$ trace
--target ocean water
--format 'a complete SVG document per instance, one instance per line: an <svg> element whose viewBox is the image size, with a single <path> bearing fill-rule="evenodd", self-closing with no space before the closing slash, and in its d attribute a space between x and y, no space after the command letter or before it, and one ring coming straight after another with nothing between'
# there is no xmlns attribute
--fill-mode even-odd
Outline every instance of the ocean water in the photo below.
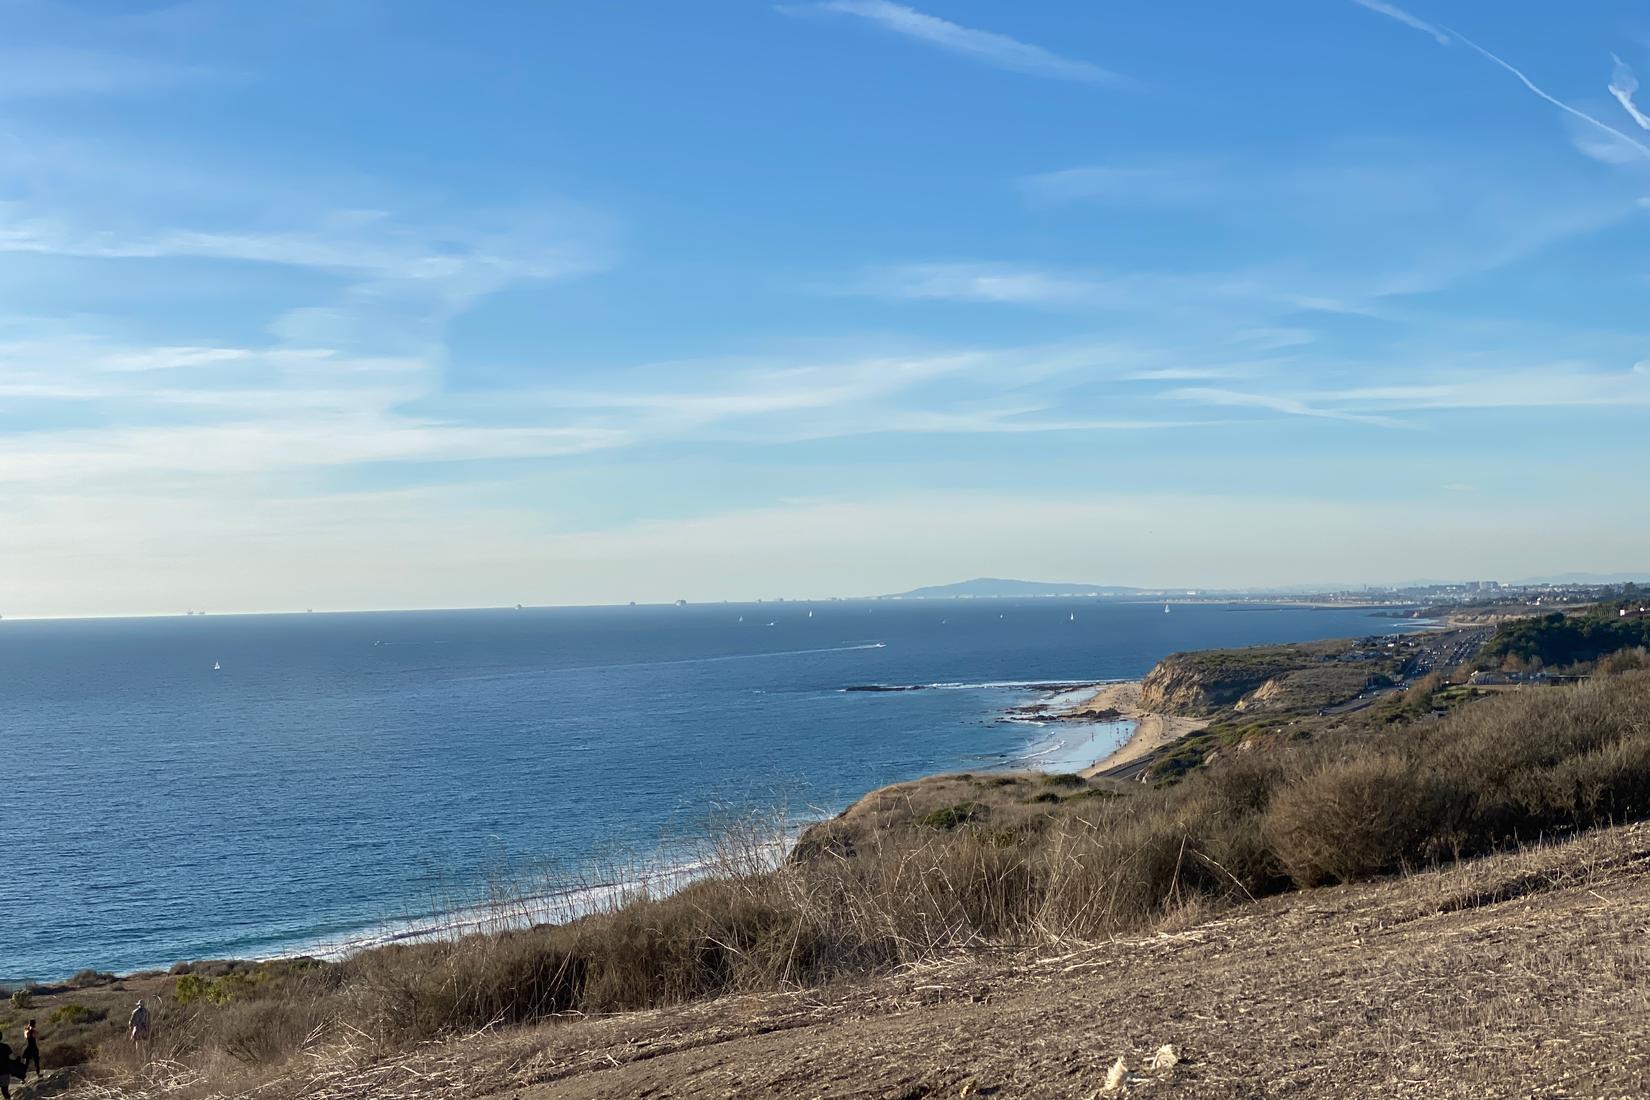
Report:
<svg viewBox="0 0 1650 1100"><path fill-rule="evenodd" d="M872 787L944 769L1078 765L1104 754L1124 729L1014 724L1001 716L1058 684L1138 677L1171 651L1396 631L1397 621L1354 610L1193 605L1045 599L1021 601L879 601L0 622L0 731L6 780L1 786L0 979L57 978L86 966L123 971L197 958L267 956L343 940L477 896L488 875L651 851L703 824L709 805L773 805L832 813ZM918 687L922 690L855 691L856 686Z"/></svg>

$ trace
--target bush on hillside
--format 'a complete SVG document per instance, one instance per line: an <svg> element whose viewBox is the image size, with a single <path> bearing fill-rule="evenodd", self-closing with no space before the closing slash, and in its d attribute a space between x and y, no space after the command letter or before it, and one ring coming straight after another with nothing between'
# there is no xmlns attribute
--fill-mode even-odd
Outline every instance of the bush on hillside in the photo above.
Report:
<svg viewBox="0 0 1650 1100"><path fill-rule="evenodd" d="M1392 725L1355 737L1230 754L1169 787L1117 786L1094 796L1023 807L1024 786L1004 785L995 817L946 793L937 811L910 793L870 802L880 825L845 842L803 843L805 855L763 872L739 861L668 898L642 898L568 924L377 949L336 965L291 967L237 984L234 999L167 1003L167 1031L193 1051L222 1050L244 1060L276 1059L297 1051L320 1028L356 1027L390 1045L568 1012L607 1012L667 1005L744 990L787 988L851 978L975 943L1024 944L1102 936L1280 891L1395 871L1589 827L1650 816L1650 672L1628 672L1573 686L1489 698L1422 726Z"/></svg>

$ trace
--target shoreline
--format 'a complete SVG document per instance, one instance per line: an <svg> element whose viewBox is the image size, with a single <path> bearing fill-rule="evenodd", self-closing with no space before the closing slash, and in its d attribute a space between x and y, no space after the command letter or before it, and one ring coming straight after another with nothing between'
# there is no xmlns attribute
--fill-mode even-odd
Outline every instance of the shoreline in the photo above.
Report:
<svg viewBox="0 0 1650 1100"><path fill-rule="evenodd" d="M392 917L315 939L302 938L262 951L225 957L244 963L282 962L305 958L337 963L354 955L393 944L559 923L593 912L633 892L675 892L705 872L712 859L704 853L678 852L678 859L641 860L627 871L554 884L540 883L505 897L457 904L447 911ZM1106 754L1075 770L1086 779L1134 761L1187 734L1204 728L1210 721L1162 714L1140 706L1141 680L1120 681L1031 681L1022 686L1052 692L1051 697L1011 709L1002 720L1047 724L1133 722L1129 737ZM788 850L808 827L835 816L830 814L787 821L782 850ZM208 957L141 966L118 975L122 980L162 975L176 962L214 961ZM59 987L69 981L68 975L51 979L28 977L0 979L5 989L36 984ZM877 792L874 788L848 803L839 814ZM856 690L881 691L917 690L877 685ZM1084 693L1077 701L1057 703L1059 696ZM1035 761L1027 761L1032 771L1044 771ZM918 780L949 774L939 770Z"/></svg>
<svg viewBox="0 0 1650 1100"><path fill-rule="evenodd" d="M1059 712L1059 719L1083 721L1122 720L1135 722L1135 727L1126 741L1110 753L1082 769L1079 774L1085 778L1091 778L1111 769L1131 763L1189 734L1201 730L1210 724L1210 719L1168 715L1143 707L1140 700L1143 680L1132 680L1105 685L1088 699Z"/></svg>
<svg viewBox="0 0 1650 1100"><path fill-rule="evenodd" d="M1080 701L1060 703L1061 696L1073 694L1075 689L1068 686L1048 697L1010 709L1003 718L1007 721L1046 725L1097 723L1132 723L1134 727L1127 738L1110 752L1077 768L1077 774L1089 778L1134 762L1182 737L1206 728L1213 720L1165 714L1143 706L1140 699L1144 680L1133 680L1096 682L1085 686L1089 691ZM1042 770L1032 761L1031 770Z"/></svg>

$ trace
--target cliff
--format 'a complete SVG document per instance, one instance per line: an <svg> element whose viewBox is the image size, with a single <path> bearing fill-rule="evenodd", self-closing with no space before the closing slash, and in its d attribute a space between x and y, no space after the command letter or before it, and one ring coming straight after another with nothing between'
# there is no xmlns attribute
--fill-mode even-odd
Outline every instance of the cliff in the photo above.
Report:
<svg viewBox="0 0 1650 1100"><path fill-rule="evenodd" d="M1391 683L1392 663L1381 654L1348 640L1330 642L1171 654L1152 669L1142 683L1141 704L1146 710L1202 718L1228 708L1240 711L1314 708L1354 697L1369 687Z"/></svg>

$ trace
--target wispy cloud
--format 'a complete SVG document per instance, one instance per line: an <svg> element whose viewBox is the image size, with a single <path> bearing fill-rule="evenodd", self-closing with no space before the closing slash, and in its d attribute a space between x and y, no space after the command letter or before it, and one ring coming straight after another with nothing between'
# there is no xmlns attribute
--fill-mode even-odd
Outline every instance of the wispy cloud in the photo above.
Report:
<svg viewBox="0 0 1650 1100"><path fill-rule="evenodd" d="M962 55L997 68L1036 76L1085 83L1123 83L1127 78L1092 63L1063 56L1046 49L999 33L966 27L889 0L826 0L820 3L779 5L777 10L789 15L814 14L850 16L870 21L884 29L940 49Z"/></svg>
<svg viewBox="0 0 1650 1100"><path fill-rule="evenodd" d="M1290 396L1212 388L1193 387L1171 391L1166 396L1170 398L1220 406L1266 410L1290 416L1347 421L1391 428L1409 428L1415 426L1404 421L1384 415L1359 412L1321 406Z"/></svg>
<svg viewBox="0 0 1650 1100"><path fill-rule="evenodd" d="M0 102L74 96L101 96L150 92L224 78L223 74L198 67L169 64L105 51L37 45L24 49L12 48L0 49Z"/></svg>
<svg viewBox="0 0 1650 1100"><path fill-rule="evenodd" d="M378 212L337 212L326 216L321 226L272 232L224 231L178 228L147 232L73 225L57 219L25 216L14 207L0 202L0 251L95 259L201 259L281 265L412 281L449 280L480 268L513 278L550 278L592 270L602 263L598 254L567 242L540 242L527 248L502 236L491 240L466 230L411 226Z"/></svg>
<svg viewBox="0 0 1650 1100"><path fill-rule="evenodd" d="M1618 57L1612 55L1614 70L1608 89L1610 93L1620 104L1638 126L1643 129L1650 129L1650 116L1646 116L1635 104L1633 96L1639 87L1639 82L1630 67Z"/></svg>
<svg viewBox="0 0 1650 1100"><path fill-rule="evenodd" d="M1574 118L1631 146L1646 158L1650 158L1650 147L1594 116L1559 99L1538 86L1521 70L1492 52L1457 32L1456 37L1465 45L1512 75L1530 92Z"/></svg>
<svg viewBox="0 0 1650 1100"><path fill-rule="evenodd" d="M1450 37L1440 28L1414 16L1395 5L1378 0L1352 0L1360 6L1386 16L1414 29L1430 35L1441 45L1449 45Z"/></svg>
<svg viewBox="0 0 1650 1100"><path fill-rule="evenodd" d="M1358 5L1386 16L1433 37L1441 45L1449 46L1452 41L1458 41L1513 76L1532 94L1582 123L1612 137L1646 158L1650 158L1650 147L1594 116L1556 97L1538 85L1524 71L1456 30L1426 22L1393 5L1377 0L1351 0ZM1587 143L1577 143L1583 151L1593 155ZM1640 121L1636 109L1629 107L1635 115L1635 121ZM1614 81L1611 90L1615 92Z"/></svg>
<svg viewBox="0 0 1650 1100"><path fill-rule="evenodd" d="M1165 314L1222 303L1266 306L1276 312L1372 313L1371 305L1329 293L1296 289L1287 278L1259 272L1119 272L1021 263L948 261L886 265L870 270L847 288L848 292L898 300L993 304L1080 311L1147 311Z"/></svg>
<svg viewBox="0 0 1650 1100"><path fill-rule="evenodd" d="M1188 162L1168 165L1088 165L1023 176L1017 184L1028 199L1045 203L1088 201L1159 205L1206 201L1220 196L1222 176L1211 165Z"/></svg>

